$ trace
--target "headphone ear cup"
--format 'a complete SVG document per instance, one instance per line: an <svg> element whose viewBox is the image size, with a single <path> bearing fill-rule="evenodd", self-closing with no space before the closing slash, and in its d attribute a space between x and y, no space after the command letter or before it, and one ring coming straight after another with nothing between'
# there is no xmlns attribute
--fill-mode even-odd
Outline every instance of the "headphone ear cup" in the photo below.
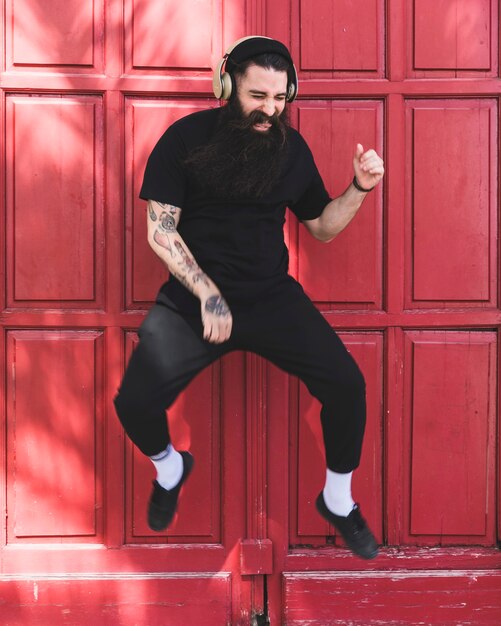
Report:
<svg viewBox="0 0 501 626"><path fill-rule="evenodd" d="M291 102L295 99L296 93L296 88L294 84L290 82L288 89L286 100L290 103Z"/></svg>
<svg viewBox="0 0 501 626"><path fill-rule="evenodd" d="M229 100L232 94L233 88L233 82L231 76L228 72L221 73L221 99L225 100Z"/></svg>
<svg viewBox="0 0 501 626"><path fill-rule="evenodd" d="M222 68L225 58L223 57L215 69L213 73L213 83L212 81L213 88L213 92L216 98L221 98L223 87L221 77L222 72Z"/></svg>

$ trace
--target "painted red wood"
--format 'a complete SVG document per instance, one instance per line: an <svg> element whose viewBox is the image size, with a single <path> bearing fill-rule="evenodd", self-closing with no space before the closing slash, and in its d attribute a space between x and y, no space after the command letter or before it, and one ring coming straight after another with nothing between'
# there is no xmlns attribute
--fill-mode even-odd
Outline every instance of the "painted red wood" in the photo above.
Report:
<svg viewBox="0 0 501 626"><path fill-rule="evenodd" d="M402 7L406 14L402 21L402 26L405 19L406 47L405 54L401 57L406 59L406 72L408 77L421 78L485 78L498 76L499 63L499 44L498 40L499 20L499 3L495 0L441 0L437 2L414 0ZM448 93L455 88L451 84Z"/></svg>
<svg viewBox="0 0 501 626"><path fill-rule="evenodd" d="M495 387L496 335L488 332L477 333L446 331L408 331L406 335L406 427L409 449L407 465L409 473L409 515L404 534L404 542L430 545L469 544L495 545L495 468L494 463L495 404L494 391Z"/></svg>
<svg viewBox="0 0 501 626"><path fill-rule="evenodd" d="M95 542L102 540L102 491L103 471L101 439L103 434L100 381L102 376L102 332L44 330L18 330L9 332L7 347L10 362L7 429L8 439L8 517L7 543L38 541L51 537L53 541Z"/></svg>
<svg viewBox="0 0 501 626"><path fill-rule="evenodd" d="M216 12L220 10L221 3L216 0L184 0L181 4L175 0L150 0L146 3L140 0L129 0L132 4L131 34L132 38L132 64L135 69L149 68L178 69L186 68L210 70L213 45L213 30L206 27L213 22L218 23L220 19ZM156 24L171 24L173 21L179 25L178 30L170 29L167 38L164 28L151 28Z"/></svg>
<svg viewBox="0 0 501 626"><path fill-rule="evenodd" d="M292 19L298 21L298 41L294 56L301 72L329 71L328 77L344 78L384 76L384 3L379 0L368 0L364 5L364 11L360 12L359 7L348 0L341 0L335 3L323 0L313 3L306 0L291 1Z"/></svg>
<svg viewBox="0 0 501 626"><path fill-rule="evenodd" d="M178 626L182 623L191 624L201 623L200 618L203 614L203 623L212 626L232 624L230 609L231 577L227 574L179 576L166 574L160 575L145 575L135 577L124 574L98 576L94 580L88 577L71 576L33 577L0 581L0 592L4 602L2 608L2 621L10 626L46 626L50 624L87 624L91 622L102 624L146 624L150 626Z"/></svg>
<svg viewBox="0 0 501 626"><path fill-rule="evenodd" d="M412 270L408 265L409 295L409 306L463 306L469 303L495 305L497 294L496 240L497 218L495 189L491 184L497 170L496 105L490 98L486 100L409 102L407 112L408 141L412 156L407 162L412 169L413 190L412 199L409 194L407 211L412 224L407 231L407 260L412 263ZM450 157L461 154L459 159Z"/></svg>
<svg viewBox="0 0 501 626"><path fill-rule="evenodd" d="M273 571L273 543L268 539L249 539L241 542L240 547L241 571L243 575L271 574Z"/></svg>
<svg viewBox="0 0 501 626"><path fill-rule="evenodd" d="M45 67L50 67L51 71L67 73L69 65L75 71L103 70L103 23L105 0L53 0L49 3L40 4L37 0L5 0L6 22L9 26L6 32L6 69L38 71Z"/></svg>
<svg viewBox="0 0 501 626"><path fill-rule="evenodd" d="M300 1L301 22L301 51L300 64L302 70L350 70L354 71L373 70L378 69L377 48L377 31L372 28L377 19L378 0L368 0L365 4L363 13L359 12L359 7L348 0L341 0L334 5L328 2L320 2L312 3L305 0Z"/></svg>
<svg viewBox="0 0 501 626"><path fill-rule="evenodd" d="M41 97L15 96L9 98L7 104L8 125L7 148L9 155L7 170L8 197L7 201L9 270L7 288L9 306L81 306L86 301L95 306L95 299L102 300L103 288L96 284L96 268L103 265L103 248L102 151L103 126L101 98L89 96Z"/></svg>
<svg viewBox="0 0 501 626"><path fill-rule="evenodd" d="M501 517L498 409L497 405L499 304L498 265L499 4L496 0L368 1L362 14L351 1L190 0L184 3L101 0L39 2L4 0L0 14L1 49L0 102L0 199L1 281L0 386L0 510L5 512L0 539L2 618L10 623L137 624L251 624L252 614L268 611L272 624L305 623L487 623L498 624L501 563L495 524ZM375 146L385 159L386 180L367 200L351 227L329 246L313 242L293 219L286 222L292 268L333 327L342 332L368 380L369 418L361 468L355 475L354 492L385 546L376 562L364 563L339 546L329 529L318 529L313 500L323 484L318 407L295 381L253 356L231 355L196 381L171 412L175 439L196 451L197 467L185 490L177 521L169 533L153 537L143 522L152 468L125 443L111 404L133 337L165 274L144 240L145 207L137 198L146 156L166 125L184 113L213 105L210 70L228 44L250 32L275 36L290 45L300 74L300 94L291 118L306 136L332 193L341 193L350 180L353 143ZM81 489L72 492L68 474L53 471L56 463L78 477ZM39 445L51 461L45 464L31 451ZM78 216L78 245L69 239ZM440 449L429 443L433 434L444 442ZM441 406L440 421L429 417Z"/></svg>
<svg viewBox="0 0 501 626"><path fill-rule="evenodd" d="M382 572L351 572L348 576L344 573L320 572L312 574L284 574L284 592L288 600L284 608L283 624L287 626L301 626L305 624L316 626L331 626L342 624L361 626L392 624L407 626L422 624L439 624L443 626L455 626L459 624L494 625L499 623L501 616L501 573L497 570L449 571L394 572L389 576Z"/></svg>
<svg viewBox="0 0 501 626"><path fill-rule="evenodd" d="M415 68L424 70L435 69L459 69L490 70L490 0L423 0L418 3L413 2L415 35L414 44L414 58Z"/></svg>
<svg viewBox="0 0 501 626"><path fill-rule="evenodd" d="M340 234L334 245L325 245L313 239L303 227L299 228L298 251L298 278L310 297L317 303L328 303L330 308L380 308L382 303L382 211L380 189L377 194L371 196L361 212L346 231ZM298 105L298 127L309 143L328 189L333 197L342 194L352 180L352 160L356 144L360 142L367 147L374 146L382 152L382 107L380 103L358 102L316 103L310 102ZM333 142L325 141L325 137L333 137Z"/></svg>

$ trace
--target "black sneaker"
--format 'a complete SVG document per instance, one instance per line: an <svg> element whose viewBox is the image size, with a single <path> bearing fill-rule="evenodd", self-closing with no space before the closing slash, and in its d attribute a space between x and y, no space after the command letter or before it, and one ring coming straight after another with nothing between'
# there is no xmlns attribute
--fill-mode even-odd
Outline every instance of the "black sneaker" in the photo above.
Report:
<svg viewBox="0 0 501 626"><path fill-rule="evenodd" d="M161 531L169 526L176 512L178 497L182 486L188 477L194 464L194 458L188 451L181 451L180 453L183 459L183 472L180 481L175 487L170 490L164 489L155 479L153 482L153 488L148 507L148 524L151 529L155 531Z"/></svg>
<svg viewBox="0 0 501 626"><path fill-rule="evenodd" d="M316 507L321 516L325 519L338 530L348 547L357 555L365 559L370 559L375 558L378 554L378 545L373 535L361 514L358 503L347 517L337 515L331 512L326 506L322 490L316 500Z"/></svg>

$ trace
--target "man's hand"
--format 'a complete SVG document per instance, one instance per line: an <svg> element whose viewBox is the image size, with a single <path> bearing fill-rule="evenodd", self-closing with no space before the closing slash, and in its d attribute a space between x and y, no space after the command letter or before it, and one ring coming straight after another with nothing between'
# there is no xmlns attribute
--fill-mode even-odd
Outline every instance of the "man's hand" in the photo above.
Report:
<svg viewBox="0 0 501 626"><path fill-rule="evenodd" d="M232 316L229 308L226 302L220 293L214 293L201 300L201 314L204 332L203 338L212 343L222 343L230 338L232 327Z"/></svg>
<svg viewBox="0 0 501 626"><path fill-rule="evenodd" d="M371 149L364 153L364 149L362 144L357 144L356 151L353 161L355 175L360 186L361 186L365 189L370 189L376 185L382 178L384 174L384 166L383 161L373 149Z"/></svg>

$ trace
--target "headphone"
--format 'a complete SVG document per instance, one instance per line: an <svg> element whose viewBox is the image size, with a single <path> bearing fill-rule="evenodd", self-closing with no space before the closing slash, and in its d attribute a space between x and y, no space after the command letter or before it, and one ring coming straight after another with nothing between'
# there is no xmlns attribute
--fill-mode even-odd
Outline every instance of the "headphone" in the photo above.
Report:
<svg viewBox="0 0 501 626"><path fill-rule="evenodd" d="M213 92L217 99L229 100L232 94L235 90L235 82L231 72L232 67L255 56L266 53L275 53L280 55L288 61L290 66L287 72L288 78L286 101L291 102L296 98L298 90L298 81L296 69L293 62L290 54L286 46L280 42L271 38L263 36L250 36L239 39L235 42L226 50L225 54L215 69L213 76Z"/></svg>

